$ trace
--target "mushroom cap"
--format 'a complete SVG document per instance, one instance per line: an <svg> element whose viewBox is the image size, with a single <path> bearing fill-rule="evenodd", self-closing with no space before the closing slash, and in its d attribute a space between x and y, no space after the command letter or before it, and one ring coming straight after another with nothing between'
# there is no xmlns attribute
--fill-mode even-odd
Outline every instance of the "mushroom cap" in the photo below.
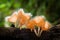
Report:
<svg viewBox="0 0 60 40"><path fill-rule="evenodd" d="M32 29L32 31L35 27L35 23L36 24L33 20L29 20L26 25L28 29Z"/></svg>
<svg viewBox="0 0 60 40"><path fill-rule="evenodd" d="M46 31L51 28L51 24L47 21L46 20L45 25L46 26L42 27L42 30Z"/></svg>
<svg viewBox="0 0 60 40"><path fill-rule="evenodd" d="M20 25L22 25L26 23L31 17L31 14L29 13L24 13L23 9L20 9L18 12L18 20Z"/></svg>
<svg viewBox="0 0 60 40"><path fill-rule="evenodd" d="M17 20L17 12L14 12L8 20L10 22L15 23Z"/></svg>
<svg viewBox="0 0 60 40"><path fill-rule="evenodd" d="M41 27L44 26L45 20L42 16L37 16L34 18L33 19L35 22L37 26L37 27Z"/></svg>

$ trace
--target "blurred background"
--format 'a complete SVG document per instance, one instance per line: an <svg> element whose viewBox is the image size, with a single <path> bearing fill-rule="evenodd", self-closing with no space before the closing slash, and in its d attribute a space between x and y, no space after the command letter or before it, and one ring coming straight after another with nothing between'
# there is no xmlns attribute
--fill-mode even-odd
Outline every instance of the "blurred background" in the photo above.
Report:
<svg viewBox="0 0 60 40"><path fill-rule="evenodd" d="M60 0L0 0L0 27L4 27L4 19L5 17L10 15L15 11L16 11L21 8L23 8L25 12L31 12L33 16L33 17L37 15L44 15L48 21L55 25L60 23Z"/></svg>

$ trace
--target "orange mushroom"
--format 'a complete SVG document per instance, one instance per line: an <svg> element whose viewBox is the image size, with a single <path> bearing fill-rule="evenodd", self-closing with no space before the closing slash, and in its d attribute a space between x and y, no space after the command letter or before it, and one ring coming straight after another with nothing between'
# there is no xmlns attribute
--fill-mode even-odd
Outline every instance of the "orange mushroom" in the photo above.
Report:
<svg viewBox="0 0 60 40"><path fill-rule="evenodd" d="M18 17L19 25L21 26L27 23L31 17L30 13L24 13L23 9L20 9L18 12Z"/></svg>
<svg viewBox="0 0 60 40"><path fill-rule="evenodd" d="M42 16L37 16L33 19L35 22L37 27L41 27L44 26L45 20Z"/></svg>
<svg viewBox="0 0 60 40"><path fill-rule="evenodd" d="M27 26L28 28L33 29L36 27L34 26L41 27L44 25L45 21L42 17L38 16L35 17L31 20L28 21Z"/></svg>
<svg viewBox="0 0 60 40"><path fill-rule="evenodd" d="M12 16L9 16L11 17L7 20L10 22L15 23L17 20L17 12L14 12Z"/></svg>
<svg viewBox="0 0 60 40"><path fill-rule="evenodd" d="M45 22L45 18L42 16L35 16L37 17L33 18L34 26L34 28L36 24L37 28L38 28L37 32L35 28L34 29L34 31L37 37L38 36L39 38L40 34L41 36L42 30L40 30L43 26L44 28Z"/></svg>
<svg viewBox="0 0 60 40"><path fill-rule="evenodd" d="M35 24L36 24L35 21L31 20L29 20L26 25L28 29L34 30Z"/></svg>
<svg viewBox="0 0 60 40"><path fill-rule="evenodd" d="M42 28L43 31L46 31L51 28L51 24L47 21L45 22L45 26L43 27Z"/></svg>

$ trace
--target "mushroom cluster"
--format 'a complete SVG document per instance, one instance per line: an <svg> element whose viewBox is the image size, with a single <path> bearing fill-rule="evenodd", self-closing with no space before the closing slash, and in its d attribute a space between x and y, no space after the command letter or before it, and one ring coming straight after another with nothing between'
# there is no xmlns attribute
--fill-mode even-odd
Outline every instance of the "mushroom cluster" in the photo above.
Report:
<svg viewBox="0 0 60 40"><path fill-rule="evenodd" d="M23 9L18 9L20 10L16 11L10 16L5 17L5 21L6 20L11 23L15 25L15 27L17 27L21 29L24 28L32 30L30 31L34 30L35 34L38 36L40 36L42 32L42 31L46 31L51 28L52 24L51 26L51 23L48 22L44 16L36 16L32 18L32 14L30 13L25 13Z"/></svg>

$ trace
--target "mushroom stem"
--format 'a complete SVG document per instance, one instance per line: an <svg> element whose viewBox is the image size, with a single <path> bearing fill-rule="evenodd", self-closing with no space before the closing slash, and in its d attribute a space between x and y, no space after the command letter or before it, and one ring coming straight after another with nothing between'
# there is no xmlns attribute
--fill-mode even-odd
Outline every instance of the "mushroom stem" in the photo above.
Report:
<svg viewBox="0 0 60 40"><path fill-rule="evenodd" d="M43 31L43 29L42 31L40 27L38 27L38 30L34 29L34 31L37 37L40 37ZM38 31L38 32L37 33L37 31Z"/></svg>
<svg viewBox="0 0 60 40"><path fill-rule="evenodd" d="M40 37L43 31L44 30L40 30L38 37L39 36Z"/></svg>
<svg viewBox="0 0 60 40"><path fill-rule="evenodd" d="M38 34L35 28L34 31L36 35L37 37L38 35Z"/></svg>

